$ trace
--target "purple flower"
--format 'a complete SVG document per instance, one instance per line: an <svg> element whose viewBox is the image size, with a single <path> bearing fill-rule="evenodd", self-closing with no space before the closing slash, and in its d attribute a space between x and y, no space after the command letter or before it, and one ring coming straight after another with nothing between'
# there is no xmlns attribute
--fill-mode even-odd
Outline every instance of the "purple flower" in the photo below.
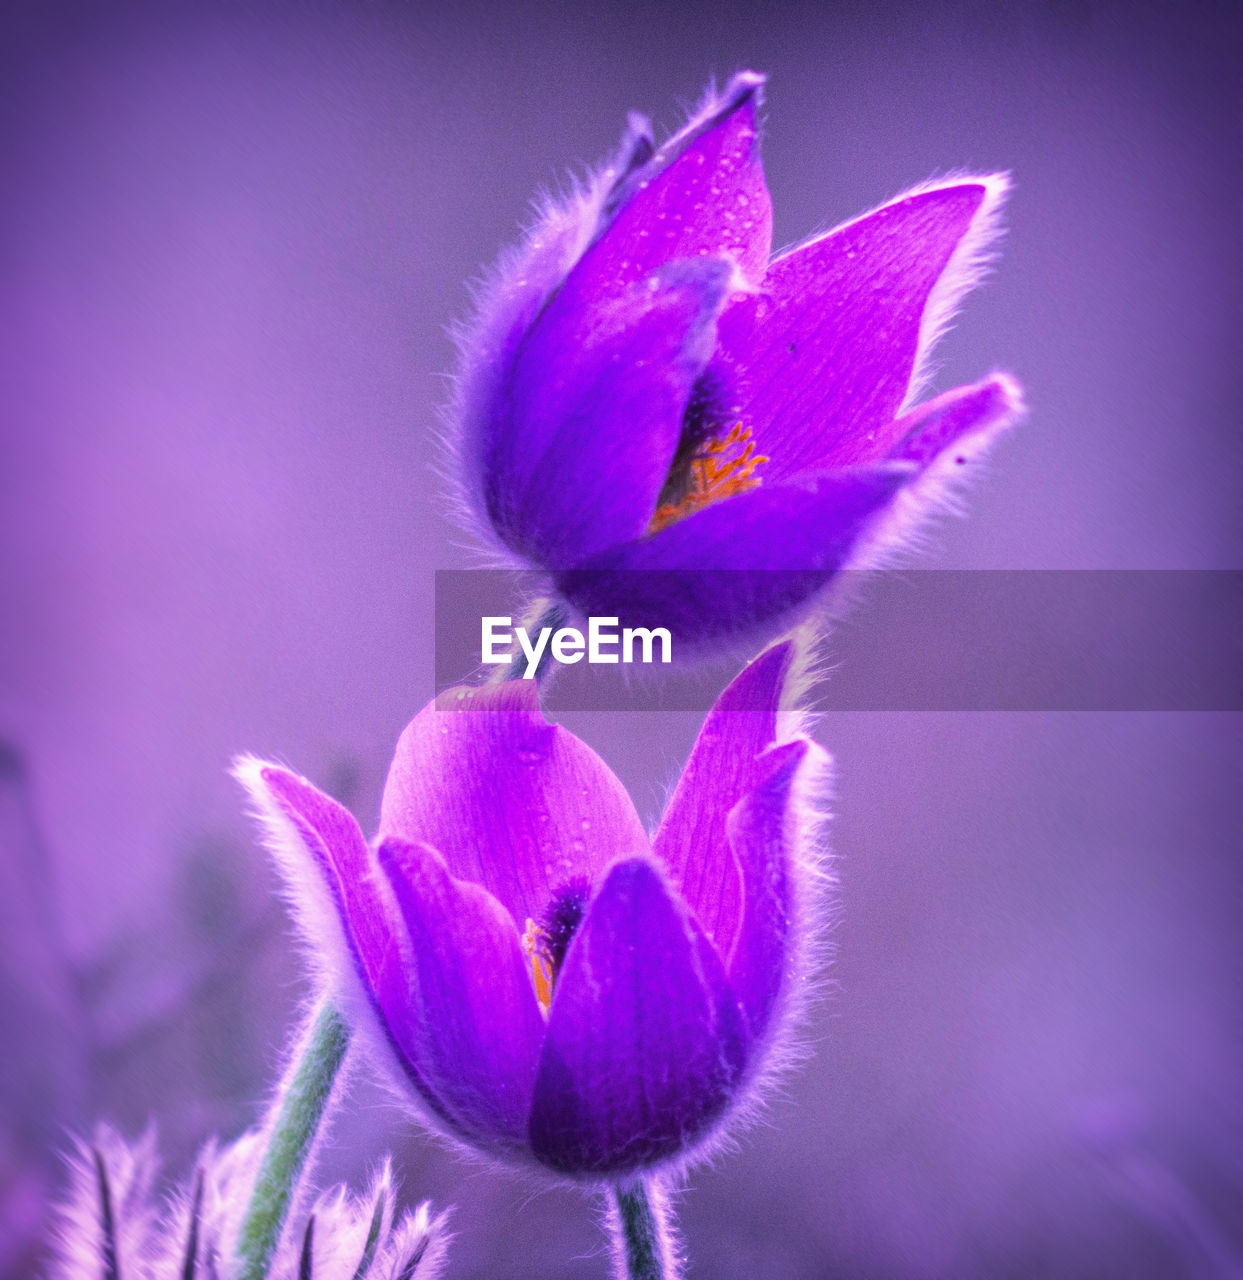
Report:
<svg viewBox="0 0 1243 1280"><path fill-rule="evenodd" d="M775 1064L805 979L806 873L813 855L812 793L828 768L824 751L798 732L781 704L790 682L792 644L769 649L734 680L710 711L655 837L650 840L620 782L593 751L569 732L543 720L534 685L522 681L453 690L417 715L400 739L383 795L379 836L369 845L350 813L292 772L255 760L242 761L238 773L261 808L311 947L323 960L326 980L356 1027L373 1033L372 1048L397 1064L433 1127L482 1153L584 1179L611 1178L689 1156L752 1097L756 1080Z"/></svg>
<svg viewBox="0 0 1243 1280"><path fill-rule="evenodd" d="M54 1245L47 1274L53 1280L141 1277L145 1280L209 1280L241 1274L234 1251L240 1220L250 1200L265 1147L261 1131L249 1130L227 1145L211 1139L196 1157L194 1175L181 1187L157 1190L159 1162L152 1128L132 1145L107 1125L99 1125L89 1142L78 1139L69 1160L68 1185L54 1212L50 1244ZM398 1196L387 1157L364 1195L351 1194L343 1184L321 1192L300 1212L264 1275L269 1280L324 1280L348 1275L369 1280L432 1280L442 1272L450 1239L447 1211L433 1217L429 1201L403 1212L398 1209Z"/></svg>
<svg viewBox="0 0 1243 1280"><path fill-rule="evenodd" d="M482 294L476 320L460 335L461 367L452 419L462 510L506 559L548 571L553 589L580 613L620 614L629 622L667 621L691 644L783 626L845 566L875 553L1020 407L1018 386L1001 374L917 405L930 350L965 290L976 280L1007 184L1003 175L955 178L918 189L770 261L772 208L760 161L757 121L764 77L743 72L659 149L645 120L633 116L618 158L567 202L546 207L521 249L504 258Z"/></svg>

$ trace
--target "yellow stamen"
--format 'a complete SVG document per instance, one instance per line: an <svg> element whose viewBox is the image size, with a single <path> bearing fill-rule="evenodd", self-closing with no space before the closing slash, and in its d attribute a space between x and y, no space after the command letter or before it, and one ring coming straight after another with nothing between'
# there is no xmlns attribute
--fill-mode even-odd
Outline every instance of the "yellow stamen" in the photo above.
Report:
<svg viewBox="0 0 1243 1280"><path fill-rule="evenodd" d="M537 998L543 1014L547 1017L551 1004L554 974L548 957L545 931L532 919L528 918L522 938L521 944L531 966Z"/></svg>
<svg viewBox="0 0 1243 1280"><path fill-rule="evenodd" d="M658 506L648 526L647 534L654 534L718 501L752 490L762 482L752 474L757 467L770 460L768 456L754 454L755 444L750 432L739 421L724 438L712 438L699 448L690 460L687 490L677 501Z"/></svg>

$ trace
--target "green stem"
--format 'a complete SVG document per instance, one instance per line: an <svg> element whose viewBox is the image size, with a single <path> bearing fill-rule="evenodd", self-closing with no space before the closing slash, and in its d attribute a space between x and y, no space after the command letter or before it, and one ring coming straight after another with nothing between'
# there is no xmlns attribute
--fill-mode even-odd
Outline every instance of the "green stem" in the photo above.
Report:
<svg viewBox="0 0 1243 1280"><path fill-rule="evenodd" d="M263 1280L268 1274L290 1207L307 1166L349 1044L349 1031L333 1004L325 1000L315 1012L301 1048L281 1086L268 1129L266 1149L237 1239L237 1255L242 1264L237 1280Z"/></svg>
<svg viewBox="0 0 1243 1280"><path fill-rule="evenodd" d="M613 1204L609 1219L615 1236L614 1249L618 1280L678 1280L680 1270L675 1254L672 1215L664 1197L654 1185L636 1181L612 1189Z"/></svg>

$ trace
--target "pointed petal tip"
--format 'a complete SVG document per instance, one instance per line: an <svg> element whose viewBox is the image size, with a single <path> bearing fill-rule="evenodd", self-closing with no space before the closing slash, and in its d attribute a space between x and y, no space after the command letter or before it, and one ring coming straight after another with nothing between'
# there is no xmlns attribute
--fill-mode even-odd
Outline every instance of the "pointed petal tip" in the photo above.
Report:
<svg viewBox="0 0 1243 1280"><path fill-rule="evenodd" d="M271 767L269 763L250 753L242 753L235 756L230 763L229 774L247 791L253 793L255 786L260 783L264 769Z"/></svg>
<svg viewBox="0 0 1243 1280"><path fill-rule="evenodd" d="M954 444L961 452L969 442L989 439L1016 422L1026 411L1022 388L1015 378L1005 373L996 373L980 382L951 390L919 406L893 424L899 439L894 456L915 465L920 472L928 468ZM956 453L955 463L965 460Z"/></svg>
<svg viewBox="0 0 1243 1280"><path fill-rule="evenodd" d="M796 773L813 748L823 750L810 739L800 736L789 741L773 745L760 758L760 762L768 771L756 791L780 792L789 787Z"/></svg>
<svg viewBox="0 0 1243 1280"><path fill-rule="evenodd" d="M632 111L627 114L626 128L616 156L610 165L601 175L601 179L608 183L608 193L603 202L600 214L601 224L607 223L615 214L621 194L628 179L651 160L655 152L655 136L650 118L641 113Z"/></svg>
<svg viewBox="0 0 1243 1280"><path fill-rule="evenodd" d="M977 174L958 174L920 184L886 202L882 208L913 199L973 195L975 203L975 216L995 212L1007 197L1013 184L1010 174L1005 170L991 173Z"/></svg>
<svg viewBox="0 0 1243 1280"><path fill-rule="evenodd" d="M992 173L975 176L972 180L982 187L984 192L984 204L996 206L1007 198L1013 186L1013 181L1011 175L1008 171L997 171Z"/></svg>
<svg viewBox="0 0 1243 1280"><path fill-rule="evenodd" d="M646 139L649 145L652 141L654 132L651 120L646 114L632 110L627 113L626 132L623 142L623 150L629 149Z"/></svg>
<svg viewBox="0 0 1243 1280"><path fill-rule="evenodd" d="M744 69L733 76L721 95L722 115L731 113L749 104L758 109L763 103L765 90L768 78L766 74Z"/></svg>
<svg viewBox="0 0 1243 1280"><path fill-rule="evenodd" d="M1027 413L1027 406L1022 385L1011 375L1004 372L996 372L977 383L975 388L979 410L977 429L1000 430L1013 425Z"/></svg>
<svg viewBox="0 0 1243 1280"><path fill-rule="evenodd" d="M750 153L753 158L757 157L760 141L760 125L759 114L764 104L767 75L749 70L735 73L723 90L716 92L710 88L698 117L692 119L683 132L689 138L707 136L737 118L743 131L752 134Z"/></svg>
<svg viewBox="0 0 1243 1280"><path fill-rule="evenodd" d="M245 753L235 757L230 766L230 774L240 784L257 808L257 817L266 820L278 813L281 818L288 819L286 805L282 802L281 789L283 783L316 791L308 781L289 769L249 753Z"/></svg>
<svg viewBox="0 0 1243 1280"><path fill-rule="evenodd" d="M794 635L789 635L771 644L748 664L748 668L757 668L760 664L777 669L782 676L789 670L798 647Z"/></svg>
<svg viewBox="0 0 1243 1280"><path fill-rule="evenodd" d="M984 383L990 390L997 406L1014 419L1028 412L1023 389L1019 381L1007 372L995 372Z"/></svg>
<svg viewBox="0 0 1243 1280"><path fill-rule="evenodd" d="M730 682L719 696L715 705L723 710L754 710L775 713L779 708L786 683L795 659L797 644L793 637L787 637L771 645L749 662Z"/></svg>

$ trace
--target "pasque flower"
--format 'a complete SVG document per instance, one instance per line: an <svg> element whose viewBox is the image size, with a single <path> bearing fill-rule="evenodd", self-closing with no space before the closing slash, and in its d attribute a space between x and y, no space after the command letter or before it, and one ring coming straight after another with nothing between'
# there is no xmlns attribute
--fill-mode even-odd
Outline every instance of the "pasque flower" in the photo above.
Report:
<svg viewBox="0 0 1243 1280"><path fill-rule="evenodd" d="M772 210L760 159L758 119L763 77L743 72L659 149L645 120L633 116L618 158L565 202L548 204L522 247L504 259L481 292L477 316L460 334L461 366L451 418L462 507L491 544L510 560L547 571L554 590L576 610L675 625L685 641L708 643L786 621L845 565L859 563L881 548L1019 408L1018 387L1002 374L917 404L930 349L979 270L1007 184L1004 176L961 177L929 184L772 259Z"/></svg>
<svg viewBox="0 0 1243 1280"><path fill-rule="evenodd" d="M655 836L650 840L620 782L589 746L541 716L535 685L520 681L451 691L416 715L400 739L383 794L379 835L370 845L345 808L283 768L248 758L238 770L265 818L304 927L333 994L374 1049L395 1064L432 1126L485 1154L586 1180L611 1179L689 1156L754 1096L754 1085L776 1059L805 978L807 875L813 837L810 801L828 761L782 709L791 682L792 642L764 652L728 686L709 713Z"/></svg>
<svg viewBox="0 0 1243 1280"><path fill-rule="evenodd" d="M164 1194L157 1189L158 1162L153 1130L131 1145L109 1126L99 1126L89 1143L79 1140L69 1162L69 1185L54 1214L54 1255L47 1273L52 1280L81 1280L98 1277L118 1280L215 1280L240 1274L233 1247L263 1154L262 1135L253 1129L227 1145L211 1140L197 1156L189 1182ZM338 1185L317 1195L299 1214L277 1254L263 1273L267 1280L434 1280L442 1271L450 1238L447 1212L433 1216L428 1202L401 1212L387 1159L363 1196Z"/></svg>

